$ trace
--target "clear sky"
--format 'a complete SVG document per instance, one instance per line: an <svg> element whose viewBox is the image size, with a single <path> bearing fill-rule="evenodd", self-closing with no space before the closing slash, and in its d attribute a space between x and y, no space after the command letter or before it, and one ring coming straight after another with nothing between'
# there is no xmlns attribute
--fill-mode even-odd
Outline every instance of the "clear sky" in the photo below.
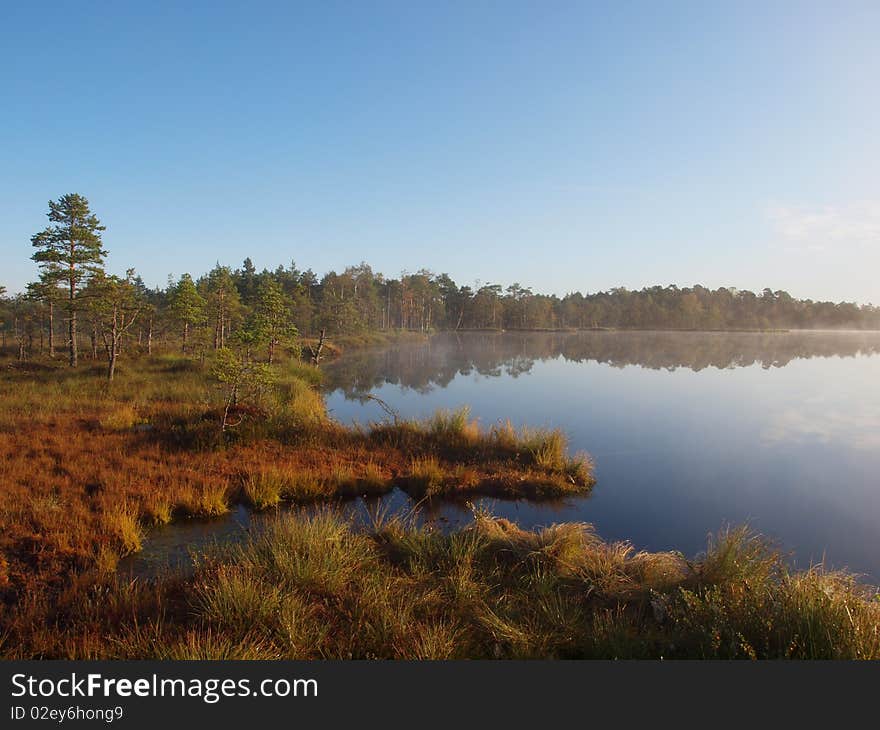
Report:
<svg viewBox="0 0 880 730"><path fill-rule="evenodd" d="M387 275L424 268L451 274L459 283L518 281L546 293L664 284L784 288L796 296L880 302L880 2L533 2L163 3L7 2L0 23L0 280L12 292L36 276L28 238L46 224L47 201L70 191L84 194L108 228L104 238L114 272L133 265L151 286L186 270L199 275L218 261L236 266L248 255L259 268L295 261L320 273L365 260Z"/></svg>

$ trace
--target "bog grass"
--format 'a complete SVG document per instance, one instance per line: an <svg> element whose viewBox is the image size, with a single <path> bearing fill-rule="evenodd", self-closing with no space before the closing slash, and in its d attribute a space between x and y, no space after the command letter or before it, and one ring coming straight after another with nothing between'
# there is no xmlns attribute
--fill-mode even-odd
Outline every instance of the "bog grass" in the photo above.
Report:
<svg viewBox="0 0 880 730"><path fill-rule="evenodd" d="M265 529L234 548L219 548L201 560L196 574L184 582L171 576L146 585L106 575L97 583L70 590L56 603L18 618L0 652L6 657L45 656L128 658L388 658L392 659L505 658L667 658L880 659L880 603L875 592L846 575L817 568L795 573L766 540L744 529L725 530L710 541L705 552L689 561L679 554L639 552L626 543L605 543L587 524L565 524L529 531L480 511L470 525L444 534L399 517L379 519L368 529L357 528L335 508L278 514ZM83 603L83 594L101 594L100 602Z"/></svg>
<svg viewBox="0 0 880 730"><path fill-rule="evenodd" d="M203 556L192 578L170 575L153 582L128 581L114 572L120 557L141 549L146 527L184 517L220 515L240 500L258 509L383 493L398 485L415 498L552 497L586 492L594 485L590 457L570 454L565 436L558 429L517 429L508 422L482 428L466 409L443 411L426 420L394 419L362 429L346 428L328 418L312 367L292 360L280 363L281 380L271 396L236 413L237 426L222 434L218 426L222 394L207 376L208 363L173 355L121 362L116 382L106 385L102 363L71 371L57 362L40 367L4 369L0 397L0 656L75 658L527 658L555 657L880 658L880 605L875 592L848 574L821 568L793 572L768 541L742 528L716 534L699 557L639 552L627 543L606 543L586 524L565 524L531 532L479 511L470 526L446 535L401 518L378 519L369 530L357 529L332 508L282 514L242 545Z"/></svg>

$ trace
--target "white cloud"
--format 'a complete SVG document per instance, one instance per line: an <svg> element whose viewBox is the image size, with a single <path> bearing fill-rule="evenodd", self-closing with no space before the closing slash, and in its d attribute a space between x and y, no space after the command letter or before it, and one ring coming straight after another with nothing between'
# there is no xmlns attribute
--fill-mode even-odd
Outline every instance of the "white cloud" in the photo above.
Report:
<svg viewBox="0 0 880 730"><path fill-rule="evenodd" d="M789 407L771 416L763 428L762 436L765 441L771 443L808 443L812 442L845 444L849 447L876 452L880 447L880 419L874 407L866 400L846 403L844 408L833 397L814 397L803 400L797 407Z"/></svg>
<svg viewBox="0 0 880 730"><path fill-rule="evenodd" d="M862 201L843 205L830 205L814 208L799 206L775 205L768 208L767 215L774 227L776 234L795 248L816 251L841 248L880 248L880 201Z"/></svg>

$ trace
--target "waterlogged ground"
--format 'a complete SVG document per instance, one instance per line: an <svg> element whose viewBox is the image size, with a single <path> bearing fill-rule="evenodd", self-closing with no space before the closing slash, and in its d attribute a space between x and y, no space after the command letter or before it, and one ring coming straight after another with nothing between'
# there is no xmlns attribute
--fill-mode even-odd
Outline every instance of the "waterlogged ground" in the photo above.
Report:
<svg viewBox="0 0 880 730"><path fill-rule="evenodd" d="M515 425L559 426L569 434L573 450L586 450L595 458L598 483L591 495L550 504L480 500L496 513L527 527L565 521L591 521L606 540L629 540L646 550L679 550L691 556L705 547L707 534L728 523L746 523L777 540L800 568L823 559L833 567L845 567L880 582L880 333L569 333L441 334L426 341L350 353L327 367L328 407L341 422L365 422L388 417L380 404L364 396L375 395L404 417L426 416L438 409L467 405L484 426L509 418ZM218 521L185 523L154 530L141 553L128 559L122 568L138 573L150 573L167 564L188 564L190 553L213 541L231 541L259 528L265 518L240 508ZM397 491L378 501L355 500L345 504L360 520L388 510L411 509L409 500ZM420 518L444 527L468 521L471 513L465 504L435 504L423 508Z"/></svg>

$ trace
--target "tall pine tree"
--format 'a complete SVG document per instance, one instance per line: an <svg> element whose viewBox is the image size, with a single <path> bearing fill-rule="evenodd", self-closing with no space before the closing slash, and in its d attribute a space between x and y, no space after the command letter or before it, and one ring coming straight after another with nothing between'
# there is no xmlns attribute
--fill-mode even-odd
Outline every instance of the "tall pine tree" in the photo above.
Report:
<svg viewBox="0 0 880 730"><path fill-rule="evenodd" d="M63 283L67 291L67 299L69 347L69 365L76 368L78 362L77 331L78 293L90 276L101 271L106 251L102 248L101 233L105 228L91 211L87 198L77 194L67 194L55 201L49 201L48 219L53 224L32 237L32 244L37 250L32 257L40 266L45 276Z"/></svg>

